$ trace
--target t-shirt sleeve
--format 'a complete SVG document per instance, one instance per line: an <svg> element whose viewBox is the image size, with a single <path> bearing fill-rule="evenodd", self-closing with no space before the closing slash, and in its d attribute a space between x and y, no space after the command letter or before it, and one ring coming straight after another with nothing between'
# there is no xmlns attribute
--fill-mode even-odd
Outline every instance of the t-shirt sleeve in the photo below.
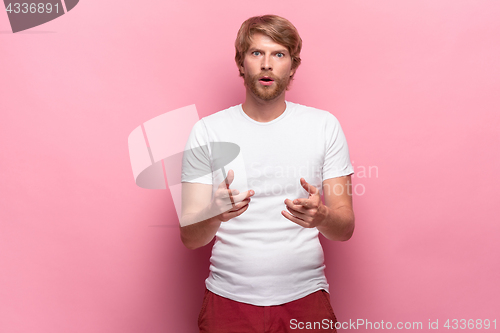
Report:
<svg viewBox="0 0 500 333"><path fill-rule="evenodd" d="M212 171L209 147L209 140L207 131L202 118L193 127L185 147L182 160L182 171L181 182L212 184Z"/></svg>
<svg viewBox="0 0 500 333"><path fill-rule="evenodd" d="M354 172L350 159L348 147L346 139L339 122L336 117L329 113L328 114L325 123L325 155L322 173L322 181L330 178L334 178L353 174Z"/></svg>

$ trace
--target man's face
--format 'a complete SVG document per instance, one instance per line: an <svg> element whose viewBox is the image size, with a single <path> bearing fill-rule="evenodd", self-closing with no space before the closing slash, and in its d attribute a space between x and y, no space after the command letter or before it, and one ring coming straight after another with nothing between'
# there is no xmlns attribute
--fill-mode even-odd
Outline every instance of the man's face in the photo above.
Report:
<svg viewBox="0 0 500 333"><path fill-rule="evenodd" d="M254 34L252 37L253 41L245 55L243 65L240 70L244 75L245 86L251 91L253 95L262 100L267 101L273 100L282 94L286 89L295 70L291 70L292 60L287 48L284 46L276 43L269 37L262 34Z"/></svg>

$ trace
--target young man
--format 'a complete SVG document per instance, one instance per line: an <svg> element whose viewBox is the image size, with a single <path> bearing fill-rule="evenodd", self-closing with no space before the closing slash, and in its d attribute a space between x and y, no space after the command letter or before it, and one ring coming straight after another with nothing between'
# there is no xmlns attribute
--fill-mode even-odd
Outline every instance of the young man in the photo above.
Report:
<svg viewBox="0 0 500 333"><path fill-rule="evenodd" d="M246 97L244 103L203 118L194 126L188 141L183 159L182 192L181 239L188 248L193 249L206 245L215 237L206 292L199 318L200 332L293 332L302 329L312 332L333 332L336 319L330 304L322 247L318 238L319 232L330 240L346 241L350 238L355 227L350 187L350 175L353 171L344 134L337 119L328 112L285 101L285 93L300 63L301 39L295 27L286 19L271 15L250 18L243 23L237 35L235 59L246 88Z"/></svg>

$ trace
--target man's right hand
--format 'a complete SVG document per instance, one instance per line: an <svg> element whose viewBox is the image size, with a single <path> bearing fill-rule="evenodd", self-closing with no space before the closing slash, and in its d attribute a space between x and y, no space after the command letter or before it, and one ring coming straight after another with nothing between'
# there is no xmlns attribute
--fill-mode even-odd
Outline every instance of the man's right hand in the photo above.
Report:
<svg viewBox="0 0 500 333"><path fill-rule="evenodd" d="M250 197L254 195L254 191L250 190L240 193L238 190L229 188L234 179L234 171L229 169L225 180L221 182L215 192L211 203L211 207L210 211L213 212L217 219L222 222L226 222L233 218L238 216L245 212L249 208Z"/></svg>
<svg viewBox="0 0 500 333"><path fill-rule="evenodd" d="M234 181L234 174L233 170L229 170L225 180L218 187L212 196L213 185L196 183L182 182L182 202L180 226L182 241L187 248L194 249L206 245L213 239L222 222L226 222L244 213L249 208L250 197L254 195L254 191L250 190L242 193L235 189L229 189L229 185Z"/></svg>

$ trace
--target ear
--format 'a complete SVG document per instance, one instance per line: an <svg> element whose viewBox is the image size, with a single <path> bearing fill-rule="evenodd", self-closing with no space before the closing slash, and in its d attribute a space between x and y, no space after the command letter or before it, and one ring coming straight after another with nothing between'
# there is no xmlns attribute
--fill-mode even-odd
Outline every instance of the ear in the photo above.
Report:
<svg viewBox="0 0 500 333"><path fill-rule="evenodd" d="M238 66L238 67L240 74L245 74L245 71L243 65L242 66Z"/></svg>
<svg viewBox="0 0 500 333"><path fill-rule="evenodd" d="M291 71L290 77L292 77L295 73L297 68L293 69Z"/></svg>

